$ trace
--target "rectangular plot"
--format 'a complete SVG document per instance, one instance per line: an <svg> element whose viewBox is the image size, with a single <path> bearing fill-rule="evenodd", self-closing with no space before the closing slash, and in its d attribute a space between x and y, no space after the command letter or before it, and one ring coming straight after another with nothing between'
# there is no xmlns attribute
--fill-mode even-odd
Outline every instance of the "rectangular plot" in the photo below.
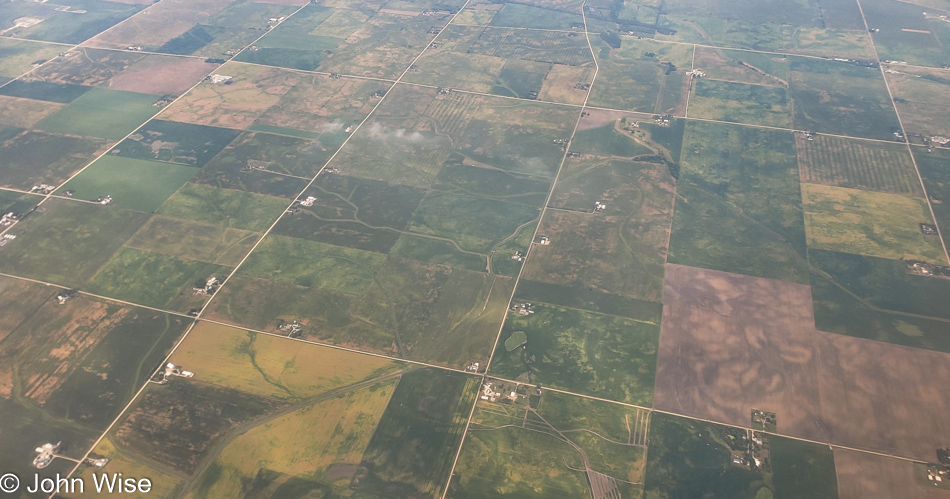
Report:
<svg viewBox="0 0 950 499"><path fill-rule="evenodd" d="M693 117L740 123L786 128L790 126L792 117L789 100L785 89L781 87L750 85L734 82L719 81L703 78L694 81L693 86L695 90L689 102L689 108Z"/></svg>
<svg viewBox="0 0 950 499"><path fill-rule="evenodd" d="M266 133L244 132L201 169L194 178L195 183L287 198L294 198L305 188L307 183L325 162L329 154L320 142L293 137Z"/></svg>
<svg viewBox="0 0 950 499"><path fill-rule="evenodd" d="M15 78L28 71L36 64L44 62L57 56L63 49L54 45L11 39L1 39L0 44L0 77Z"/></svg>
<svg viewBox="0 0 950 499"><path fill-rule="evenodd" d="M0 120L7 126L22 128L30 128L38 122L61 109L63 105L58 103L54 103L31 99L4 96L0 96Z"/></svg>
<svg viewBox="0 0 950 499"><path fill-rule="evenodd" d="M152 120L132 135L114 147L111 153L120 156L144 160L156 160L198 167L202 167L235 138L240 132L230 129L203 126L157 120Z"/></svg>
<svg viewBox="0 0 950 499"><path fill-rule="evenodd" d="M539 6L515 3L506 3L491 20L490 25L494 26L543 29L569 29L583 23L583 18L579 13L563 11L552 8L547 4Z"/></svg>
<svg viewBox="0 0 950 499"><path fill-rule="evenodd" d="M805 214L805 224L809 248L844 252L885 258L919 260L940 264L947 263L939 238L935 237L922 234L920 224L932 224L933 220L925 200L896 194L867 192L853 189L812 184L802 184L803 205Z"/></svg>
<svg viewBox="0 0 950 499"><path fill-rule="evenodd" d="M946 103L950 93L950 77L945 70L929 70L921 68L910 68L903 65L887 65L884 74L894 96L894 102L899 112L909 140L914 143L929 142L935 137L950 137L950 126L947 119L948 108Z"/></svg>
<svg viewBox="0 0 950 499"><path fill-rule="evenodd" d="M690 71L692 56L692 46L680 44L667 44L624 37L620 48L611 48L604 40L592 39L599 63L600 71L591 92L589 104L597 106L655 114L672 114L678 116L684 115L688 91L689 77L684 74Z"/></svg>
<svg viewBox="0 0 950 499"><path fill-rule="evenodd" d="M213 276L221 280L229 273L230 269L222 266L191 260L185 260L158 253L143 251L130 248L121 248L105 263L83 288L93 293L135 303L162 309L166 308L183 312L203 304L207 297L202 295L194 295L193 290Z"/></svg>
<svg viewBox="0 0 950 499"><path fill-rule="evenodd" d="M779 86L788 87L788 58L781 55L741 50L733 50L698 46L695 50L695 56L693 60L693 67L706 73L707 77L712 79L745 83L756 85Z"/></svg>
<svg viewBox="0 0 950 499"><path fill-rule="evenodd" d="M59 83L53 83L42 81L36 81L16 80L0 87L0 94L8 96L26 98L67 104L78 98L90 90L92 88L75 84Z"/></svg>
<svg viewBox="0 0 950 499"><path fill-rule="evenodd" d="M29 21L6 31L6 35L16 35L17 37L71 44L78 44L134 15L144 8L139 5L117 2L94 0L71 1L67 6L42 5L25 12L20 9L9 9L4 5L5 14L12 14L14 18L18 17L16 10L25 17L29 16L41 22L34 23ZM9 3L9 7L21 5L17 2ZM4 14L1 18L8 17Z"/></svg>
<svg viewBox="0 0 950 499"><path fill-rule="evenodd" d="M138 46L154 51L168 41L180 35L198 23L206 19L226 6L234 0L172 0L166 3L152 5L140 16L136 16L91 39L88 44L95 46L124 49L130 46Z"/></svg>
<svg viewBox="0 0 950 499"><path fill-rule="evenodd" d="M861 4L869 25L876 30L872 35L882 60L901 61L923 66L942 67L950 63L950 52L946 47L947 40L946 31L941 30L943 21L938 19L938 15L932 11L927 15L928 8L911 3L888 0L864 0Z"/></svg>
<svg viewBox="0 0 950 499"><path fill-rule="evenodd" d="M326 78L317 74L303 79L281 97L277 104L270 108L255 121L255 126L261 125L299 130L319 134L318 138L330 155L336 150L348 134L345 130L354 126L363 120L372 109L378 94L384 93L392 87L388 83L347 78Z"/></svg>
<svg viewBox="0 0 950 499"><path fill-rule="evenodd" d="M950 151L944 150L935 150L934 152L925 154L923 148L914 148L913 152L922 178L927 189L930 205L935 214L936 220L940 227L946 244L950 245Z"/></svg>
<svg viewBox="0 0 950 499"><path fill-rule="evenodd" d="M284 199L224 188L216 188L200 184L187 183L160 206L156 213L174 217L215 224L258 232L263 232L282 214L289 204Z"/></svg>
<svg viewBox="0 0 950 499"><path fill-rule="evenodd" d="M134 236L126 242L125 246L137 249L165 254L170 256L228 266L233 266L240 262L260 236L258 233L227 227L179 219L157 215L152 217Z"/></svg>
<svg viewBox="0 0 950 499"><path fill-rule="evenodd" d="M112 140L119 140L157 113L159 109L155 104L161 96L113 90L93 88L71 102L61 110L37 124L36 128L49 132L102 138Z"/></svg>
<svg viewBox="0 0 950 499"><path fill-rule="evenodd" d="M905 145L862 141L844 138L819 135L811 138L796 134L796 143L798 152L800 175L803 182L868 190L922 196L922 191L912 160Z"/></svg>
<svg viewBox="0 0 950 499"><path fill-rule="evenodd" d="M119 208L151 213L155 211L198 171L193 167L168 163L111 156L104 156L92 164L56 191L60 195L69 195L81 200L96 202L106 198L112 198L109 202Z"/></svg>
<svg viewBox="0 0 950 499"><path fill-rule="evenodd" d="M92 204L61 200L50 200L28 218L11 229L9 233L17 235L16 240L6 245L0 252L0 268L4 272L73 287L81 285L137 230L147 221L149 215Z"/></svg>
<svg viewBox="0 0 950 499"><path fill-rule="evenodd" d="M6 140L0 137L0 151L4 158L4 167L0 172L0 183L7 186L28 190L40 184L56 185L64 181L71 175L86 165L105 150L107 144L99 140L64 136L31 131L22 131L12 128L12 136Z"/></svg>

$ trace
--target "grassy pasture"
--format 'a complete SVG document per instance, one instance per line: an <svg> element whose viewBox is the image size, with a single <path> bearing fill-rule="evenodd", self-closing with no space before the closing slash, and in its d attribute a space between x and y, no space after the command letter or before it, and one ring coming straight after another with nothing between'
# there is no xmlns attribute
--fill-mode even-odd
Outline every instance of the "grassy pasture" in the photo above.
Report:
<svg viewBox="0 0 950 499"><path fill-rule="evenodd" d="M791 112L789 100L786 90L781 87L752 85L735 82L719 81L704 78L693 81L694 92L689 102L689 106L693 117L712 119L730 122L788 128L791 124Z"/></svg>
<svg viewBox="0 0 950 499"><path fill-rule="evenodd" d="M192 183L187 183L160 206L156 213L168 216L258 232L264 232L283 212L289 204L284 199L231 189L221 188Z"/></svg>
<svg viewBox="0 0 950 499"><path fill-rule="evenodd" d="M471 166L460 163L446 163L433 186L433 190L462 194L532 206L539 206L543 204L550 189L550 183L542 179L516 174L494 169Z"/></svg>
<svg viewBox="0 0 950 499"><path fill-rule="evenodd" d="M538 301L557 306L601 313L607 315L614 315L656 324L660 323L662 311L662 303L634 299L614 294L609 294L580 284L568 285L550 284L526 279L522 279L519 284L515 299L530 302Z"/></svg>
<svg viewBox="0 0 950 499"><path fill-rule="evenodd" d="M898 121L884 81L879 69L858 66L851 63L789 57L789 92L794 105L794 128L836 134L882 139L893 138L893 127L898 127Z"/></svg>
<svg viewBox="0 0 950 499"><path fill-rule="evenodd" d="M146 15L136 16L121 25L100 34L89 41L89 45L108 48L124 49L129 46L139 46L151 51L156 51L169 41L186 32L198 23L205 21L214 13L222 9L234 0L205 0L193 1L173 0L164 4L150 6Z"/></svg>
<svg viewBox="0 0 950 499"><path fill-rule="evenodd" d="M891 0L866 0L861 4L870 27L879 30L872 34L876 46L882 60L902 61L923 66L941 67L950 64L950 51L945 47L950 37L950 31L943 26L941 21L927 19L924 14L929 10L932 15L934 10L911 3L899 2Z"/></svg>
<svg viewBox="0 0 950 499"><path fill-rule="evenodd" d="M171 475L163 473L139 460L126 454L113 442L111 437L105 437L95 448L92 456L109 458L110 469L125 476L148 476L152 485L150 493L160 497L171 497L178 491L181 483L180 479ZM86 483L92 483L93 468L78 468L72 476L81 478ZM86 489L83 494L65 494L64 497L75 498L92 498L99 495L93 491Z"/></svg>
<svg viewBox="0 0 950 499"><path fill-rule="evenodd" d="M536 94L540 92L544 79L551 68L550 64L530 61L514 60L508 60L491 89L491 93L502 96L529 99L532 93Z"/></svg>
<svg viewBox="0 0 950 499"><path fill-rule="evenodd" d="M268 126L314 133L328 156L338 148L346 136L345 127L361 122L372 109L372 95L378 91L387 91L390 87L389 83L367 80L347 78L331 79L321 75L310 75L298 82L272 107L263 113L255 122L256 126Z"/></svg>
<svg viewBox="0 0 950 499"><path fill-rule="evenodd" d="M582 16L576 13L561 11L555 9L517 3L507 3L491 18L490 26L496 26L522 28L551 29L569 29L573 26L583 22Z"/></svg>
<svg viewBox="0 0 950 499"><path fill-rule="evenodd" d="M71 44L78 44L132 16L144 8L140 5L99 0L74 0L69 2L72 11L85 10L81 15L56 9L52 6L37 6L34 12L32 8L25 11L15 8L13 3L3 11L13 10L5 14L22 15L37 15L44 20L35 25L6 32L5 34L31 39ZM6 21L7 16L0 13L0 22Z"/></svg>
<svg viewBox="0 0 950 499"><path fill-rule="evenodd" d="M652 398L660 325L618 317L536 303L533 314L524 316L510 312L504 327L491 368L491 373L509 379L552 387L626 403L650 406ZM527 341L522 348L507 352L503 342L519 330L527 334Z"/></svg>
<svg viewBox="0 0 950 499"><path fill-rule="evenodd" d="M77 199L96 201L101 196L111 195L114 200L110 203L120 208L151 213L155 211L193 176L197 173L197 169L189 166L113 156L104 156L92 164L60 188L57 193L61 195L67 190L75 192L71 195Z"/></svg>
<svg viewBox="0 0 950 499"><path fill-rule="evenodd" d="M149 219L147 223L126 242L127 247L158 253L188 260L194 260L226 266L234 266L244 257L259 237L259 233L218 225L156 215Z"/></svg>
<svg viewBox="0 0 950 499"><path fill-rule="evenodd" d="M189 297L196 282L205 280L209 277L216 276L220 279L230 272L229 268L198 261L181 259L159 253L150 252L129 248L121 248L106 262L83 288L93 293L135 303L158 308L177 308L181 311L186 311L191 307L180 306L176 307L171 301L192 303Z"/></svg>
<svg viewBox="0 0 950 499"><path fill-rule="evenodd" d="M50 61L24 77L24 81L71 85L80 85L86 87L99 87L108 88L111 80L137 62L145 59L148 55L127 51L123 52L83 47Z"/></svg>
<svg viewBox="0 0 950 499"><path fill-rule="evenodd" d="M30 128L38 122L60 110L63 106L62 104L32 99L4 96L0 96L0 119L7 126L22 128Z"/></svg>
<svg viewBox="0 0 950 499"><path fill-rule="evenodd" d="M922 196L922 192L912 159L905 145L864 141L820 135L810 140L796 134L796 143L798 151L800 176L803 182L875 191Z"/></svg>
<svg viewBox="0 0 950 499"><path fill-rule="evenodd" d="M312 287L359 296L365 294L385 259L384 255L278 235L269 235L248 258L239 270L243 275L293 283L307 288Z"/></svg>
<svg viewBox="0 0 950 499"><path fill-rule="evenodd" d="M50 60L58 55L62 51L58 47L51 45L11 39L1 39L0 44L0 77L16 78L31 69L32 65L37 62Z"/></svg>
<svg viewBox="0 0 950 499"><path fill-rule="evenodd" d="M950 151L944 150L936 150L931 153L927 153L921 148L914 148L914 155L930 199L930 203L942 232L946 244L950 245L950 200L950 161Z"/></svg>
<svg viewBox="0 0 950 499"><path fill-rule="evenodd" d="M894 97L894 101L910 140L918 143L924 138L935 136L950 136L950 126L947 122L944 103L950 95L950 75L941 70L928 70L920 68L909 68L902 66L891 66L887 68L897 72L885 74Z"/></svg>
<svg viewBox="0 0 950 499"><path fill-rule="evenodd" d="M413 232L435 236L458 243L465 250L487 254L496 245L515 233L518 227L539 217L539 210L533 207L501 201L486 199L460 194L432 192L422 200L407 229Z"/></svg>
<svg viewBox="0 0 950 499"><path fill-rule="evenodd" d="M74 287L80 286L136 231L147 221L149 215L143 213L63 200L51 200L8 232L18 237L0 251L0 270L17 275Z"/></svg>
<svg viewBox="0 0 950 499"><path fill-rule="evenodd" d="M239 132L229 129L157 120L153 120L117 145L110 153L120 156L143 160L154 160L199 167L203 166L213 157L238 136Z"/></svg>
<svg viewBox="0 0 950 499"><path fill-rule="evenodd" d="M946 259L937 236L923 236L918 225L922 223L934 223L924 199L886 193L880 193L812 184L802 184L802 191L806 230L809 248L821 249L894 259L914 259L946 264Z"/></svg>
<svg viewBox="0 0 950 499"><path fill-rule="evenodd" d="M38 129L54 133L79 135L114 140L120 139L158 112L159 108L153 105L161 96L94 88L75 99L62 109L36 125Z"/></svg>
<svg viewBox="0 0 950 499"><path fill-rule="evenodd" d="M455 373L420 370L405 374L397 386L363 454L363 460L351 486L360 492L383 496L397 496L434 498L439 497L450 472L452 459L460 443L470 408L476 396L479 383L478 378Z"/></svg>
<svg viewBox="0 0 950 499"><path fill-rule="evenodd" d="M805 233L793 133L706 123L689 123L683 145L682 170L679 182L670 243L669 262L737 273L804 283L808 278L805 259Z"/></svg>
<svg viewBox="0 0 950 499"><path fill-rule="evenodd" d="M658 43L653 41L624 37L620 49L614 49L598 38L592 40L601 70L590 96L590 105L649 113L684 115L688 89L688 77L684 74L691 70L692 47L688 45Z"/></svg>
<svg viewBox="0 0 950 499"><path fill-rule="evenodd" d="M172 361L181 366L208 366L201 374L201 381L256 395L290 401L307 400L338 387L349 385L395 371L402 364L372 356L360 355L315 345L310 345L213 323L200 322L174 354Z"/></svg>
<svg viewBox="0 0 950 499"><path fill-rule="evenodd" d="M595 128L578 130L572 142L572 151L584 154L590 154L600 156L610 156L635 157L641 155L650 155L653 151L625 133L617 130L615 123L612 122Z"/></svg>
<svg viewBox="0 0 950 499"><path fill-rule="evenodd" d="M392 247L390 254L398 257L416 260L424 262L446 265L456 268L469 270L477 272L484 272L487 268L487 259L485 255L461 251L451 242L440 239L435 239L403 233Z"/></svg>
<svg viewBox="0 0 950 499"><path fill-rule="evenodd" d="M74 84L62 83L54 83L43 81L14 80L0 88L0 95L25 98L67 104L75 100L93 88Z"/></svg>
<svg viewBox="0 0 950 499"><path fill-rule="evenodd" d="M107 147L103 141L9 128L5 130L11 132L6 137L0 135L0 153L4 158L4 166L0 173L0 183L6 186L27 190L41 183L55 185L64 181L75 172L85 166Z"/></svg>
<svg viewBox="0 0 950 499"><path fill-rule="evenodd" d="M709 47L696 47L693 62L694 68L702 70L709 79L737 82L755 85L778 86L788 87L788 58L780 55L749 51L724 49Z"/></svg>

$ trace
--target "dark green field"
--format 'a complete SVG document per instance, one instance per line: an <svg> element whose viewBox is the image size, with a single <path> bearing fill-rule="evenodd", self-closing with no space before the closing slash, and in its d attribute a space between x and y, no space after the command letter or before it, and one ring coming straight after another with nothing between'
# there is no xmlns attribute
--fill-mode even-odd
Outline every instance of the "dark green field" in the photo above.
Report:
<svg viewBox="0 0 950 499"><path fill-rule="evenodd" d="M531 302L538 301L564 307L596 312L608 315L614 315L659 324L662 313L662 307L661 303L633 299L592 289L588 286L576 285L571 286L551 284L523 279L519 283L515 299Z"/></svg>
<svg viewBox="0 0 950 499"><path fill-rule="evenodd" d="M712 119L721 121L788 128L792 123L789 99L785 88L706 79L699 79L694 82L694 92L689 103L691 117Z"/></svg>
<svg viewBox="0 0 950 499"><path fill-rule="evenodd" d="M0 95L17 97L61 103L70 103L92 89L92 87L73 84L52 83L43 81L30 81L16 80L7 84L0 88Z"/></svg>
<svg viewBox="0 0 950 499"><path fill-rule="evenodd" d="M148 220L147 214L97 205L60 200L52 200L9 231L18 237L0 250L0 271L73 287L81 285L137 230Z"/></svg>
<svg viewBox="0 0 950 499"><path fill-rule="evenodd" d="M931 199L930 203L942 232L945 244L950 245L950 150L940 149L928 154L923 148L914 148L913 153L928 193Z"/></svg>
<svg viewBox="0 0 950 499"><path fill-rule="evenodd" d="M451 471L452 456L460 443L468 414L476 396L480 379L460 374L420 369L403 375L363 455L363 461L351 484L356 490L384 497L439 498Z"/></svg>
<svg viewBox="0 0 950 499"><path fill-rule="evenodd" d="M433 192L423 199L409 225L409 231L435 236L457 242L463 249L486 254L496 245L515 233L519 226L537 218L540 212L537 208L501 201L437 192Z"/></svg>
<svg viewBox="0 0 950 499"><path fill-rule="evenodd" d="M36 125L38 129L53 133L70 134L114 140L120 139L158 112L159 108L153 105L161 96L94 88L72 101L64 108Z"/></svg>
<svg viewBox="0 0 950 499"><path fill-rule="evenodd" d="M43 183L55 185L60 183L93 160L106 146L103 141L31 131L24 131L20 134L20 129L6 129L10 134L0 135L0 152L4 159L3 167L0 171L0 183L7 186L28 190L33 186Z"/></svg>
<svg viewBox="0 0 950 499"><path fill-rule="evenodd" d="M117 155L136 159L161 161L199 167L203 166L209 161L239 134L237 130L157 120L153 120L116 146L110 153Z"/></svg>
<svg viewBox="0 0 950 499"><path fill-rule="evenodd" d="M669 262L737 273L804 283L809 282L805 258L805 232L793 133L706 123L690 123L683 146L682 171L678 185L670 249Z"/></svg>
<svg viewBox="0 0 950 499"><path fill-rule="evenodd" d="M490 372L495 375L528 383L554 387L607 399L647 406L651 405L660 325L612 316L591 313L539 303L534 303L534 314L524 316L510 311L495 353ZM518 330L527 333L527 344L508 352L503 341Z"/></svg>

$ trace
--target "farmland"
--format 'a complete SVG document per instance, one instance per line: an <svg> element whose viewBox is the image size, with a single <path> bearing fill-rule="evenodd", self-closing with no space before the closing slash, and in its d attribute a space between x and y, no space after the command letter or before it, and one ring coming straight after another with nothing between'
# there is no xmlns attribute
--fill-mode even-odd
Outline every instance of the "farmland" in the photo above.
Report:
<svg viewBox="0 0 950 499"><path fill-rule="evenodd" d="M520 498L815 498L938 497L948 491L950 435L950 361L950 269L943 243L950 241L949 0L65 0L58 2L0 1L0 465L21 477L82 477L87 497L93 473L150 479L154 497L348 497L361 499Z"/></svg>

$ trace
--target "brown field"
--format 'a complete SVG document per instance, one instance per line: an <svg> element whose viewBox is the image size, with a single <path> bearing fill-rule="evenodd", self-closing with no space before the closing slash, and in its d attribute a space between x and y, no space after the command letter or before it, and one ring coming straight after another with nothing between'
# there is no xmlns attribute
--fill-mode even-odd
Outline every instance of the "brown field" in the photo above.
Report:
<svg viewBox="0 0 950 499"><path fill-rule="evenodd" d="M217 74L233 76L231 85L217 84L206 81L196 87L161 114L161 119L167 120L237 129L245 129L270 107L278 103L283 95L299 82L300 77L297 73L258 66L252 66L235 63L230 63L218 69Z"/></svg>
<svg viewBox="0 0 950 499"><path fill-rule="evenodd" d="M586 116L582 117L578 124L578 130L585 130L599 127L611 122L624 118L635 121L641 120L652 121L651 115L641 113L616 111L592 108L585 108Z"/></svg>
<svg viewBox="0 0 950 499"><path fill-rule="evenodd" d="M156 48L184 33L197 24L205 20L231 3L234 0L164 0L152 5L136 15L131 17L87 41L85 45L112 48L125 48L129 46L138 46Z"/></svg>
<svg viewBox="0 0 950 499"><path fill-rule="evenodd" d="M800 175L802 182L894 193L922 196L922 191L910 154L905 145L873 142L821 135L808 140L800 134L796 134L796 142Z"/></svg>
<svg viewBox="0 0 950 499"><path fill-rule="evenodd" d="M838 485L839 499L889 499L893 498L912 499L950 499L950 491L918 485L914 473L914 463L867 453L839 449L835 449L834 454Z"/></svg>
<svg viewBox="0 0 950 499"><path fill-rule="evenodd" d="M779 433L924 460L933 460L935 448L950 446L950 421L946 417L950 404L939 388L950 381L950 355L816 331L808 286L668 264L664 294L664 309L654 405L657 409L747 427L751 408L777 412Z"/></svg>
<svg viewBox="0 0 950 499"><path fill-rule="evenodd" d="M302 80L287 92L276 105L266 111L258 120L258 124L318 132L327 131L335 125L340 129L346 124L361 121L372 109L370 95L379 90L389 90L389 84L348 78L330 79L322 75L301 75Z"/></svg>
<svg viewBox="0 0 950 499"><path fill-rule="evenodd" d="M538 100L578 105L583 104L587 94L586 90L576 88L576 84L590 84L593 74L593 69L589 67L582 67L554 64L546 76L538 96Z"/></svg>
<svg viewBox="0 0 950 499"><path fill-rule="evenodd" d="M12 278L0 277L0 303L5 304L0 306L0 342L42 305L45 301L55 295L60 290L43 285Z"/></svg>
<svg viewBox="0 0 950 499"><path fill-rule="evenodd" d="M34 125L48 116L60 110L65 104L14 97L4 96L0 96L0 123L10 126L26 128L30 128Z"/></svg>
<svg viewBox="0 0 950 499"><path fill-rule="evenodd" d="M90 86L106 86L107 82L133 64L149 56L145 54L134 52L121 52L109 50L81 47L39 68L23 79L29 81L42 81Z"/></svg>
<svg viewBox="0 0 950 499"><path fill-rule="evenodd" d="M214 70L217 65L204 62L202 59L158 56L150 56L132 65L124 71L110 79L107 84L107 88L157 95L180 95L197 83Z"/></svg>

